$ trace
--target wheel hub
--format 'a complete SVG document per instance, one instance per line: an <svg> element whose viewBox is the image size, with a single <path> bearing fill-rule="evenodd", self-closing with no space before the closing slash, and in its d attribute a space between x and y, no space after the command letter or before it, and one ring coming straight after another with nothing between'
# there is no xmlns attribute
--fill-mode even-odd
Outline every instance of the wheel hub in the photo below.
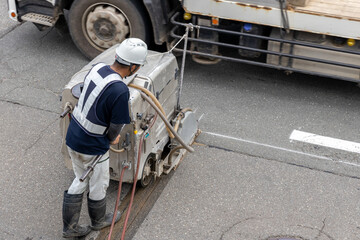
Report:
<svg viewBox="0 0 360 240"><path fill-rule="evenodd" d="M95 7L87 16L85 26L86 32L90 40L91 44L99 50L103 50L108 48L124 40L129 33L129 26L125 17L120 11L113 6L102 5Z"/></svg>
<svg viewBox="0 0 360 240"><path fill-rule="evenodd" d="M143 176L143 185L145 185L145 186L149 184L150 183L152 178L151 171L151 166L149 162L150 161L147 161L144 167Z"/></svg>
<svg viewBox="0 0 360 240"><path fill-rule="evenodd" d="M116 29L114 25L106 19L98 19L94 24L94 30L96 37L104 41L110 41L114 38Z"/></svg>
<svg viewBox="0 0 360 240"><path fill-rule="evenodd" d="M153 176L151 167L154 162L154 159L150 157L146 160L144 167L143 168L142 177L140 181L140 185L141 183L142 187L144 187L148 186L153 180L154 178L154 174Z"/></svg>

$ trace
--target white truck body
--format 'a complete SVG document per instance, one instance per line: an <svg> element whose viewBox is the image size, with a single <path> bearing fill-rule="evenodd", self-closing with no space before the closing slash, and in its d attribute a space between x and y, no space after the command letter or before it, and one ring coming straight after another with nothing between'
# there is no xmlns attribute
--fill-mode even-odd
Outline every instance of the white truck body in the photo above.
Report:
<svg viewBox="0 0 360 240"><path fill-rule="evenodd" d="M15 20L32 22L41 30L51 27L64 28L68 27L75 44L84 55L91 59L103 51L128 37L138 37L148 42L152 40L159 45L166 44L169 50L183 35L188 24L196 26L189 36L188 52L197 63L214 64L221 60L225 60L273 68L291 73L296 72L355 82L360 83L360 0L193 0L90 0L86 1L76 0L8 0L10 17ZM179 45L174 51L183 52L183 48ZM68 18L63 17L68 11Z"/></svg>
<svg viewBox="0 0 360 240"><path fill-rule="evenodd" d="M334 0L330 1L320 0L310 0L305 2L305 6L297 6L289 4L286 9L289 21L289 29L294 30L303 31L347 38L351 38L360 40L360 0ZM183 0L183 6L185 11L190 13L227 19L275 27L282 28L283 24L281 16L281 11L279 2L275 0L259 0L255 1L247 0Z"/></svg>

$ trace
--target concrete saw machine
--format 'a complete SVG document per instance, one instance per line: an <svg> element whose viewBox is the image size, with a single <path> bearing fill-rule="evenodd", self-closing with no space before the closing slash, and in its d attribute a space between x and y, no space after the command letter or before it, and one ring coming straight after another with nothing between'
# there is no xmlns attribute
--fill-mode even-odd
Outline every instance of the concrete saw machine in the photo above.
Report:
<svg viewBox="0 0 360 240"><path fill-rule="evenodd" d="M126 166L127 170L123 176L123 182L134 183L137 169L138 167L137 181L144 187L148 186L155 178L168 173L177 166L184 157L187 151L193 151L191 145L200 132L195 114L191 109L179 107L179 70L176 59L172 53L161 53L149 51L146 64L135 75L124 79L129 88L130 93L129 106L129 114L132 121L122 129L119 144L110 146L110 175L112 180L119 180L122 169ZM68 126L71 120L71 112L76 105L81 92L85 76L95 63L101 62L111 65L114 60L116 45L98 56L73 76L62 92L62 111L60 124L62 137L62 152L67 168L72 168L71 160L68 154L65 139Z"/></svg>

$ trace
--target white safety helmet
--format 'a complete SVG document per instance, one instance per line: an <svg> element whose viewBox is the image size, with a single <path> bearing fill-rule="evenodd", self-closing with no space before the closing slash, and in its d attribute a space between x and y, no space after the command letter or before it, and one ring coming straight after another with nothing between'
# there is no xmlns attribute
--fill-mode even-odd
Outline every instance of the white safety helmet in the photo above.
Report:
<svg viewBox="0 0 360 240"><path fill-rule="evenodd" d="M147 46L145 42L140 39L136 38L128 38L123 41L116 49L116 61L122 64L127 65L129 66L133 64L140 65L144 65L146 62L147 50Z"/></svg>

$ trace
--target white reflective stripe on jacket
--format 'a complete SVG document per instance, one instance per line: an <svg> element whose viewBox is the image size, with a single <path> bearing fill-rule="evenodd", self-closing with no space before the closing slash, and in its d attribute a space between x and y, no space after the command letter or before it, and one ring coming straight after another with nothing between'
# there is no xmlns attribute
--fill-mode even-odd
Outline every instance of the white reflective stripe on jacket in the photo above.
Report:
<svg viewBox="0 0 360 240"><path fill-rule="evenodd" d="M92 134L104 135L107 127L96 123L91 122L87 117L89 112L91 108L102 91L109 83L116 81L120 81L121 79L120 75L116 74L117 73L110 74L104 78L98 73L98 70L107 65L100 63L92 68L86 77L84 83L84 87L77 104L72 114L78 123L87 131ZM84 102L86 93L88 89L90 82L93 82L96 86L87 97L86 102Z"/></svg>

